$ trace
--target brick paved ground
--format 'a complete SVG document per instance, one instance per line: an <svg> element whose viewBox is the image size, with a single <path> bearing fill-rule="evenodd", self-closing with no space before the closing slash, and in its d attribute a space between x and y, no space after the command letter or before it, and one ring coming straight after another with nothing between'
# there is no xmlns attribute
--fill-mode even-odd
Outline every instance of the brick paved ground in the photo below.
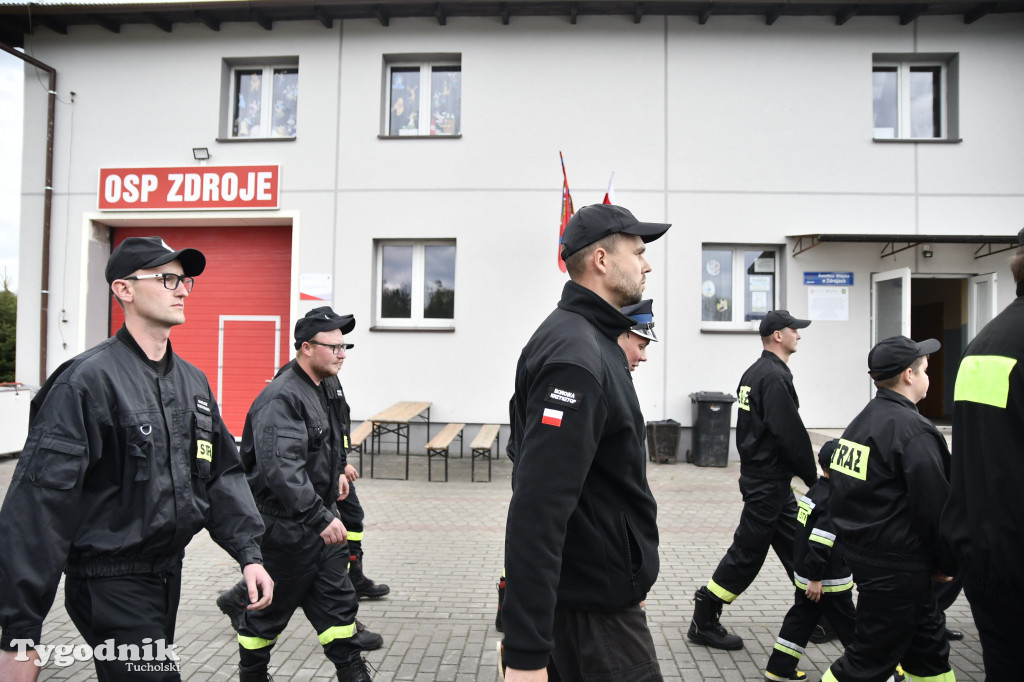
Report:
<svg viewBox="0 0 1024 682"><path fill-rule="evenodd" d="M369 576L391 584L392 595L378 602L361 601L359 620L385 637L386 648L368 655L380 682L392 680L490 682L495 676L495 642L501 637L494 628L495 584L501 572L505 513L510 492L508 460L495 460L493 482L469 482L469 459L452 461L449 482L427 482L425 457L413 456L410 481L362 479L357 485L367 513L366 563ZM744 638L746 648L732 653L691 645L686 638L694 590L707 579L729 544L742 505L737 487L738 465L734 460L725 468L700 468L686 464L650 465L650 484L659 502L661 538L661 574L646 604L665 679L669 682L758 680L793 592L776 557L770 556L757 581L722 617L725 624ZM237 567L204 533L194 539L188 551L176 634L186 680L236 680L237 645L232 630L213 602L217 594L236 579ZM299 613L276 645L272 668L276 680L334 680L332 666L325 661L314 633ZM966 631L966 640L952 643L952 663L959 680L982 680L980 646L965 598L961 597L948 612L950 625ZM61 591L43 630L48 643L82 643L63 610ZM801 666L814 680L840 652L835 644L810 645ZM76 663L68 667L44 667L42 680L96 680L90 663ZM377 458L377 475L401 475L405 459L385 454ZM5 493L16 460L0 459L0 495Z"/></svg>

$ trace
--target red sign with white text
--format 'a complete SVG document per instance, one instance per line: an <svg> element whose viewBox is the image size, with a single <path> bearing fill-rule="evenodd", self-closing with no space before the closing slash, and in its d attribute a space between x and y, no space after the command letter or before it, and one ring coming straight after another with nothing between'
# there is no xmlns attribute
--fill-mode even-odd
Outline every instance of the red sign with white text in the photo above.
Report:
<svg viewBox="0 0 1024 682"><path fill-rule="evenodd" d="M237 209L277 209L279 205L279 186L280 170L278 165L256 166L208 166L141 168L100 168L98 209L103 210L214 210Z"/></svg>

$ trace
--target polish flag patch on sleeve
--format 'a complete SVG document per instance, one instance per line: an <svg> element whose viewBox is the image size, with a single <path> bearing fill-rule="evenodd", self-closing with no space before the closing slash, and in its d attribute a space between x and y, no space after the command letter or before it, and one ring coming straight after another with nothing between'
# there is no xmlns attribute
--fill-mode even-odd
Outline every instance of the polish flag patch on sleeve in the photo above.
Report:
<svg viewBox="0 0 1024 682"><path fill-rule="evenodd" d="M562 422L563 415L563 411L545 408L542 417L542 423L545 424L560 427Z"/></svg>

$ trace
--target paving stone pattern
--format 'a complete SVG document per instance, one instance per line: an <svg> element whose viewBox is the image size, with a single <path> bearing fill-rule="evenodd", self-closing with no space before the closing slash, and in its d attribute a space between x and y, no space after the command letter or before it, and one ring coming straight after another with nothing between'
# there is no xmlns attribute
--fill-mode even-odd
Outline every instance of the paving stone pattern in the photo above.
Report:
<svg viewBox="0 0 1024 682"><path fill-rule="evenodd" d="M392 593L381 601L361 601L359 620L385 637L385 647L366 656L377 671L375 680L476 682L495 680L495 644L500 637L493 624L496 602L496 583L500 575L511 466L504 456L494 462L493 481L470 483L469 455L450 461L449 482L427 482L426 457L413 455L410 480L362 479L356 484L366 511L365 564L370 577L390 584ZM744 638L745 649L729 653L691 644L686 638L695 588L707 581L729 544L742 506L737 484L738 465L734 457L726 468L701 468L686 463L649 465L649 481L659 503L661 573L645 604L666 682L759 680L783 617L794 596L776 556L770 555L756 582L723 614L723 624ZM228 556L203 533L194 539L187 552L176 636L184 679L199 682L237 679L237 644L227 620L214 605L215 596L235 580L239 571ZM277 681L333 680L334 672L300 610L275 646L271 671ZM948 610L949 624L966 632L966 640L951 643L953 666L959 680L983 680L980 646L966 600L963 596ZM63 593L60 589L42 635L47 643L83 644L63 608ZM836 642L823 645L810 644L800 666L814 681L841 652ZM96 680L91 663L78 662L66 667L44 666L40 680ZM378 455L375 465L377 475L404 475L404 456ZM0 458L0 494L5 494L16 460Z"/></svg>

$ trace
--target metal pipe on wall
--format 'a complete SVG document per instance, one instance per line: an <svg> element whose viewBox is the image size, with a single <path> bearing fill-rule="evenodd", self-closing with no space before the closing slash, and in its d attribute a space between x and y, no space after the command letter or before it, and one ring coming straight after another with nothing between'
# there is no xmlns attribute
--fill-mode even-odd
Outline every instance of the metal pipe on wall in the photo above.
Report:
<svg viewBox="0 0 1024 682"><path fill-rule="evenodd" d="M0 43L0 49L48 73L48 87L47 142L45 168L42 261L41 278L39 364L40 387L47 378L48 305L49 291L49 274L53 171L54 138L56 94L56 70L30 56L18 51L4 43Z"/></svg>

